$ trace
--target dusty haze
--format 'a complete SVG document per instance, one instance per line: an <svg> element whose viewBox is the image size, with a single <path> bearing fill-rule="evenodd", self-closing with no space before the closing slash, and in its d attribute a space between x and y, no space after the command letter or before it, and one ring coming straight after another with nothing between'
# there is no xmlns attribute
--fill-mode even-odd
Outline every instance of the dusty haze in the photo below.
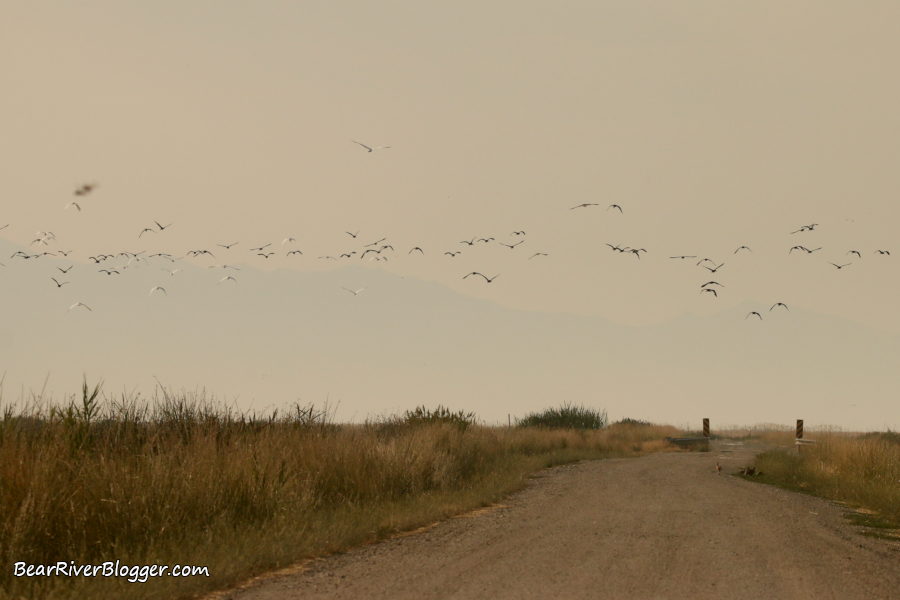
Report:
<svg viewBox="0 0 900 600"><path fill-rule="evenodd" d="M3 72L0 225L5 247L0 276L6 308L0 329L6 400L50 377L50 390L73 391L81 374L151 391L155 375L177 388L205 386L253 406L330 397L349 409L343 417L445 402L495 419L566 399L609 407L611 414L690 423L704 416L726 421L817 421L856 427L897 426L898 268L898 119L900 43L894 31L900 9L891 3L659 2L580 3L561 6L519 2L424 4L159 2L144 7L86 1L76 6L7 3L0 10L0 68ZM460 336L430 337L421 323L440 323L466 297L493 302L495 316L532 323L558 312L618 327L632 344L643 328L659 327L631 362L643 365L628 375L601 365L617 354L590 346L578 358L581 368L568 370L551 360L501 364L486 356L460 373L447 365L422 374L406 363L371 358L376 351L403 353L372 338L351 366L334 339L352 340L352 330L304 329L303 351L272 341L299 318L288 301L267 312L265 325L231 328L228 358L194 370L178 336L208 332L174 327L165 338L148 315L162 301L203 314L221 289L188 268L171 278L157 261L108 282L88 257L100 252L185 252L205 247L218 257L182 260L199 268L228 261L243 264L237 283L289 299L292 290L276 270L336 273L305 290L340 323L385 324L376 312L363 318L352 301L383 293L419 317L390 320L394 345L418 340L451 356L472 353ZM777 348L796 348L787 364L758 357L759 370L747 371L745 328L790 323L767 309L783 301L804 325L776 333ZM674 369L668 350L694 331L719 322L712 354L695 353L690 368ZM571 339L519 331L515 356L574 357ZM56 262L6 257L25 248L70 251L70 285L55 289ZM440 291L418 305L397 286L409 279L435 284ZM396 249L388 262L359 260L364 245L382 238ZM93 313L64 312L100 289L105 291ZM339 289L344 284L384 275L356 298ZM263 362L256 348L276 346L283 362ZM606 243L647 249L641 258L611 251ZM694 263L705 256L725 265L714 276ZM101 186L83 199L72 195L76 186L93 180ZM223 315L250 323L251 302ZM247 250L269 242L278 254L266 260ZM711 278L725 285L716 298L698 291ZM56 233L49 246L30 245L38 230ZM497 354L510 345L510 331L498 326ZM492 283L462 276L473 270L501 277ZM79 349L74 356L46 351L47 343ZM459 241L476 236L497 239L471 248ZM344 264L317 257L356 251ZM156 220L172 228L137 237ZM83 325L95 333L90 344L77 343ZM127 358L139 346L154 365ZM764 312L762 324L743 319L749 309ZM368 153L350 140L392 148ZM705 373L718 372L713 403ZM146 294L153 285L170 287L168 296ZM197 286L173 282L194 272ZM461 377L471 380L463 390L448 385ZM821 251L789 253L797 243ZM811 322L824 328L813 345ZM789 233L814 222L814 231Z"/></svg>

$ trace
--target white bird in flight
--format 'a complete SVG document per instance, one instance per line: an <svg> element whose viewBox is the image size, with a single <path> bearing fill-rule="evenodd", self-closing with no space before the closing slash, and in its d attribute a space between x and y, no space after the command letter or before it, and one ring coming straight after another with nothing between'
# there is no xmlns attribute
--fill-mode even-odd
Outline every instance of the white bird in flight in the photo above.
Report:
<svg viewBox="0 0 900 600"><path fill-rule="evenodd" d="M80 205L75 202L70 202L70 203L66 205L65 209L68 209L68 207L73 205L77 208L80 213L81 210Z"/></svg>
<svg viewBox="0 0 900 600"><path fill-rule="evenodd" d="M163 291L164 294L167 295L167 293L165 289L160 286L155 286L150 290L150 294L152 297L152 293L156 290L160 290Z"/></svg>
<svg viewBox="0 0 900 600"><path fill-rule="evenodd" d="M70 306L67 312L71 311L74 307L82 306L86 308L90 311L92 312L92 310L85 304L79 302Z"/></svg>
<svg viewBox="0 0 900 600"><path fill-rule="evenodd" d="M354 140L350 140L353 142L358 144L367 149L367 151L371 153L375 150L380 149L387 149L392 147L370 147Z"/></svg>
<svg viewBox="0 0 900 600"><path fill-rule="evenodd" d="M354 291L347 288L341 288L350 292L355 295L356 295L367 288L363 287L365 288L361 288L358 290Z"/></svg>
<svg viewBox="0 0 900 600"><path fill-rule="evenodd" d="M234 281L236 282L238 281L234 278L230 276L227 276L219 281L217 284L219 284L228 280Z"/></svg>

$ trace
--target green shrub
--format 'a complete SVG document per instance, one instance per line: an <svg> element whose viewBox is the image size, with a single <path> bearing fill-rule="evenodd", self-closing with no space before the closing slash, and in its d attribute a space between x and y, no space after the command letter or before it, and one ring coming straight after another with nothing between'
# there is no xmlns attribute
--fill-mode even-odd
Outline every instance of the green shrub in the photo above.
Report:
<svg viewBox="0 0 900 600"><path fill-rule="evenodd" d="M462 431L475 424L477 420L475 413L471 412L467 413L461 410L455 413L440 405L434 410L427 410L424 405L418 407L413 411L406 411L401 420L408 425L414 425L449 424L454 425Z"/></svg>
<svg viewBox="0 0 900 600"><path fill-rule="evenodd" d="M607 411L566 403L557 408L550 408L538 413L532 413L517 421L517 427L540 427L558 429L604 429L608 424Z"/></svg>

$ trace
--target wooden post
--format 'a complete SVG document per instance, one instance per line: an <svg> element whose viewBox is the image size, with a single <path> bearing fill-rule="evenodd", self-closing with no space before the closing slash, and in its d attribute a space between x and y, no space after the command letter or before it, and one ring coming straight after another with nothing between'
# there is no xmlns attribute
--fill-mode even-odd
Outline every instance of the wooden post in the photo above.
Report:
<svg viewBox="0 0 900 600"><path fill-rule="evenodd" d="M710 436L710 431L709 418L704 418L703 421L703 433L704 437L709 438Z"/></svg>
<svg viewBox="0 0 900 600"><path fill-rule="evenodd" d="M803 437L803 420L799 418L796 422L796 439L802 439Z"/></svg>

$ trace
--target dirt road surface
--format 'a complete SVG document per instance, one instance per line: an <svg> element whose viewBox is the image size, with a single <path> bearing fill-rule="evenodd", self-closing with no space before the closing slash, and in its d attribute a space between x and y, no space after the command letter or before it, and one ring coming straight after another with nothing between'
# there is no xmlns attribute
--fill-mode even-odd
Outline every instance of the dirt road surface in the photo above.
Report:
<svg viewBox="0 0 900 600"><path fill-rule="evenodd" d="M844 508L830 502L727 476L748 463L760 446L715 441L709 453L663 453L642 458L584 462L543 472L526 488L500 506L452 519L418 532L311 562L294 574L260 579L225 596L231 600L318 599L606 599L830 599L853 600L868 598L900 599L900 543L865 537L843 517ZM723 464L724 474L716 474L715 462Z"/></svg>

